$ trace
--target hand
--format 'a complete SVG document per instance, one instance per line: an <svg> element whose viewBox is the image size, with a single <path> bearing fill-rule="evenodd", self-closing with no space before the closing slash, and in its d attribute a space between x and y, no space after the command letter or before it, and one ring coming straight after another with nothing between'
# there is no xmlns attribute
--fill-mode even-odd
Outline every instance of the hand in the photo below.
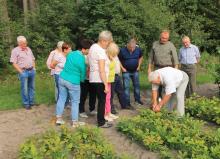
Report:
<svg viewBox="0 0 220 159"><path fill-rule="evenodd" d="M154 112L160 112L161 107L158 105L156 105L153 109Z"/></svg>
<svg viewBox="0 0 220 159"><path fill-rule="evenodd" d="M137 71L141 70L140 69L139 65L137 68Z"/></svg>
<svg viewBox="0 0 220 159"><path fill-rule="evenodd" d="M107 94L109 92L108 85L105 85L105 90L103 91Z"/></svg>
<svg viewBox="0 0 220 159"><path fill-rule="evenodd" d="M122 72L126 72L128 71L124 68L122 68Z"/></svg>

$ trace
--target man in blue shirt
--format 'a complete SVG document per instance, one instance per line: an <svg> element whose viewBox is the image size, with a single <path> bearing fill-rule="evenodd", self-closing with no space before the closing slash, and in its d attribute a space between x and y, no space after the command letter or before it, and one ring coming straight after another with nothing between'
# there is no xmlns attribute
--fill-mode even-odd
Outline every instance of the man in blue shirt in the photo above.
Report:
<svg viewBox="0 0 220 159"><path fill-rule="evenodd" d="M182 39L183 47L180 48L179 55L179 60L181 64L181 70L182 70L187 73L187 74L189 77L189 82L187 86L186 93L186 97L188 97L195 92L196 88L196 63L198 63L200 58L200 53L198 47L192 44L191 45L190 39L188 36L184 36Z"/></svg>
<svg viewBox="0 0 220 159"><path fill-rule="evenodd" d="M140 98L140 93L139 74L139 70L143 59L143 55L141 49L136 45L136 41L133 37L132 39L130 39L126 47L120 49L120 52L118 56L120 60L121 64L122 72L124 87L125 91L126 101L127 106L131 106L130 103L130 79L131 79L133 84L134 90L134 94L135 102L139 105L143 105L143 103Z"/></svg>

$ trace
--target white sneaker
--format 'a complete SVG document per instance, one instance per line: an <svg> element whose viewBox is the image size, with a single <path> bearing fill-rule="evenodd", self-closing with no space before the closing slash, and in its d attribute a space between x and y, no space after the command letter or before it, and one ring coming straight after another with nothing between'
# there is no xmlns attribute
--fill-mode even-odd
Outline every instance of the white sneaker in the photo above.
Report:
<svg viewBox="0 0 220 159"><path fill-rule="evenodd" d="M57 126L58 125L62 125L66 123L65 122L63 119L58 118L56 121Z"/></svg>
<svg viewBox="0 0 220 159"><path fill-rule="evenodd" d="M97 111L94 110L90 112L90 115L97 115Z"/></svg>
<svg viewBox="0 0 220 159"><path fill-rule="evenodd" d="M114 121L112 120L114 119L109 116L107 115L103 118L106 118L104 119L110 122Z"/></svg>
<svg viewBox="0 0 220 159"><path fill-rule="evenodd" d="M88 118L88 115L84 112L82 113L80 113L79 116L83 118Z"/></svg>
<svg viewBox="0 0 220 159"><path fill-rule="evenodd" d="M76 128L77 127L85 125L85 122L75 121L72 122L72 127Z"/></svg>
<svg viewBox="0 0 220 159"><path fill-rule="evenodd" d="M109 114L109 116L113 119L118 119L120 117L113 114Z"/></svg>

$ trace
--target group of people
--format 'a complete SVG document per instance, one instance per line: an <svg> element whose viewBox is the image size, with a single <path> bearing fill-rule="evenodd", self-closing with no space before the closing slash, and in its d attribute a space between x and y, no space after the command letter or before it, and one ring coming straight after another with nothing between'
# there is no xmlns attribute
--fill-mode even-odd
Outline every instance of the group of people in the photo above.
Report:
<svg viewBox="0 0 220 159"><path fill-rule="evenodd" d="M137 105L143 105L140 94L139 72L143 59L142 49L138 46L135 38L128 39L126 46L120 49L114 41L110 31L101 31L99 35L97 43L95 43L91 40L87 39L80 40L76 50L72 52L70 44L62 41L57 43L57 48L51 52L47 60L47 65L53 75L55 83L56 115L56 124L63 124L65 123L62 117L65 105L71 105L71 112L72 126L75 127L86 124L79 121L79 116L86 118L88 117L85 111L85 102L89 93L89 108L90 114L97 115L97 126L104 128L108 128L112 126L112 121L118 118L114 103L113 102L114 95L116 92L122 109L134 109L130 102L130 80L132 81L134 90L134 98ZM156 112L160 111L161 107L167 104L169 111L173 110L176 106L179 116L184 116L184 105L185 91L187 87L186 96L189 97L195 91L196 85L196 65L199 61L200 55L198 48L194 45L190 43L190 38L185 35L182 39L183 46L179 52L178 57L175 46L169 40L169 32L165 30L161 32L159 41L154 42L149 56L148 65L148 79L152 84L152 109ZM21 92L23 105L26 109L30 109L34 104L34 91L35 63L35 59L31 50L27 45L27 39L23 36L17 37L18 46L12 50L10 61L18 72L21 83ZM95 109L96 99L98 100L97 110ZM181 63L180 71L178 68Z"/></svg>

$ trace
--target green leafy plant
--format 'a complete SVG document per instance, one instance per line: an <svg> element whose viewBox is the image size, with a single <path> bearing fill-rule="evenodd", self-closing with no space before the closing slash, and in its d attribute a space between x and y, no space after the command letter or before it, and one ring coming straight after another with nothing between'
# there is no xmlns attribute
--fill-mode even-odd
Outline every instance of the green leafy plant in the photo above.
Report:
<svg viewBox="0 0 220 159"><path fill-rule="evenodd" d="M160 113L156 113L150 110L142 110L140 114L132 119L128 118L123 119L118 123L117 127L118 131L122 132L130 138L136 141L148 149L154 151L159 152L162 158L197 158L204 159L219 158L215 156L219 154L220 135L220 129L216 132L203 132L202 130L204 122L197 120L187 116L181 118L177 117L175 113L169 113L164 110Z"/></svg>
<svg viewBox="0 0 220 159"><path fill-rule="evenodd" d="M195 95L186 100L186 110L190 115L209 121L217 123L215 124L220 124L220 99L215 97L214 97L210 99L205 97L201 97L197 95Z"/></svg>
<svg viewBox="0 0 220 159"><path fill-rule="evenodd" d="M111 145L105 141L103 136L98 128L86 127L79 128L74 131L69 129L66 127L61 127L61 131L51 130L41 135L32 137L25 142L21 147L19 151L19 159L66 159L68 158L83 159L87 158L92 159L117 159L128 158L124 157L117 156L113 149Z"/></svg>

